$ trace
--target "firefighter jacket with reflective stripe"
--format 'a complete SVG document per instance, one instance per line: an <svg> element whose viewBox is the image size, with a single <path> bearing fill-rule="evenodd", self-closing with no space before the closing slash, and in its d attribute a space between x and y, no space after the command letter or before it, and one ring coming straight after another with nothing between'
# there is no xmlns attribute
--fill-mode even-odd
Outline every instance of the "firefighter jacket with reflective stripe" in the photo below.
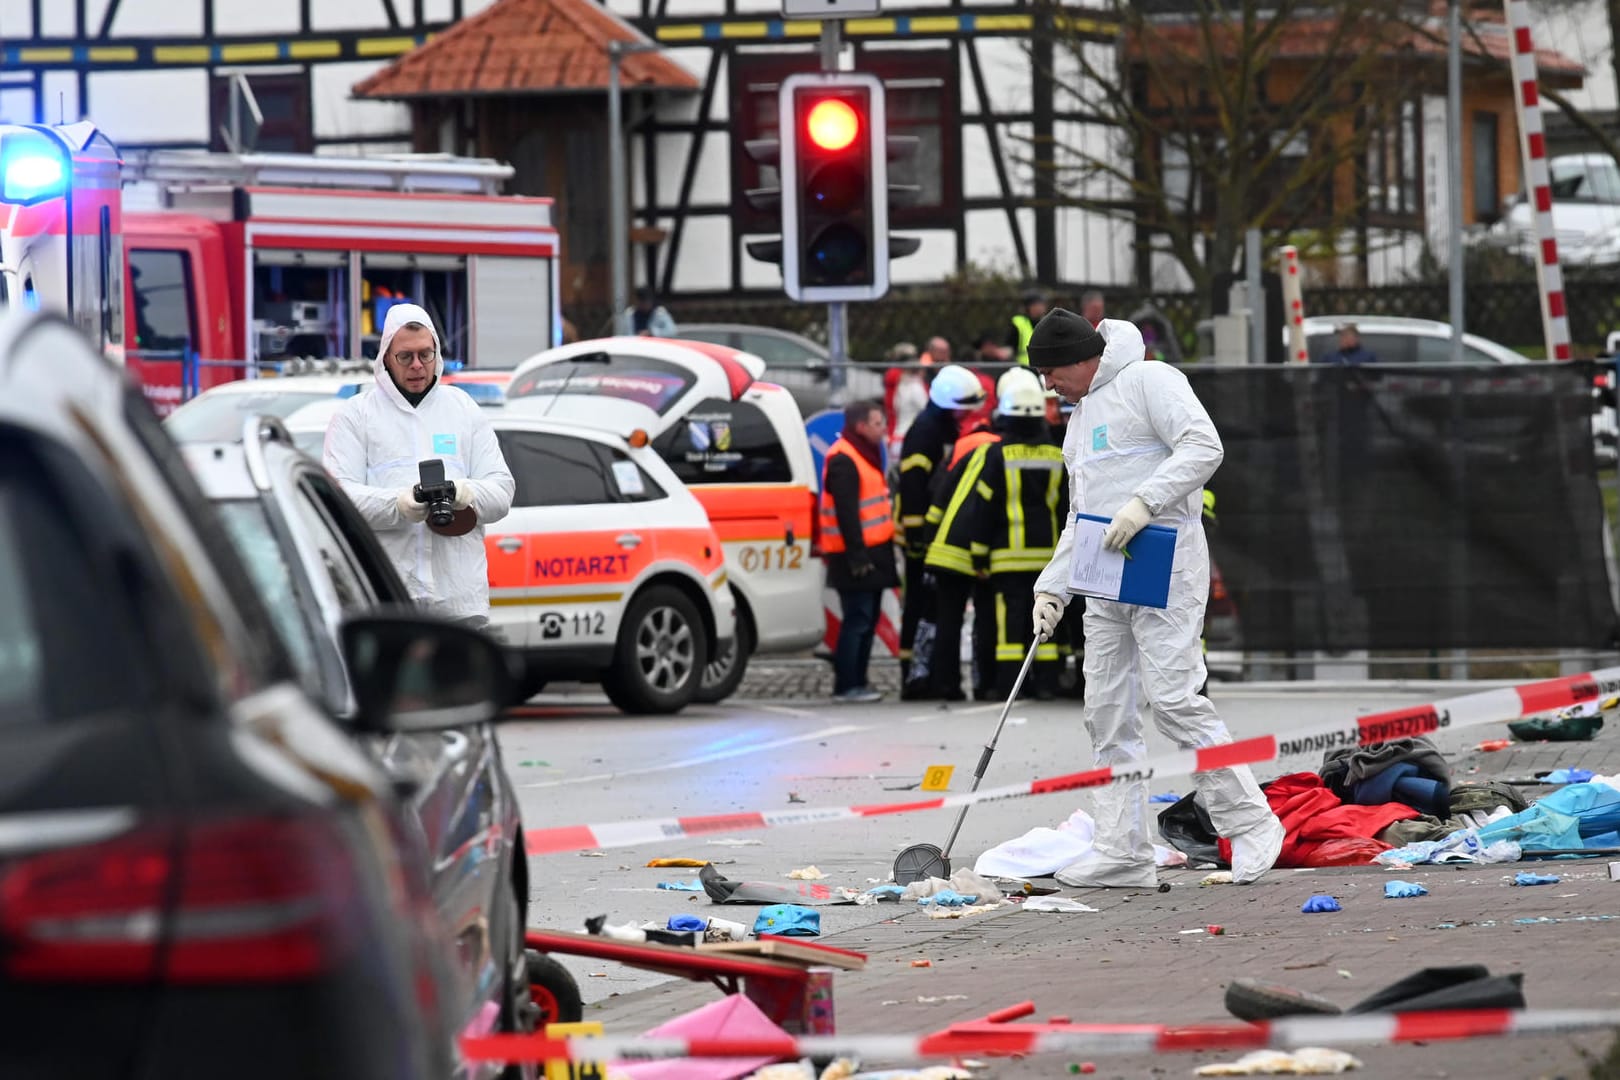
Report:
<svg viewBox="0 0 1620 1080"><path fill-rule="evenodd" d="M909 551L916 551L925 546L929 538L925 520L931 501L930 485L936 470L947 466L958 435L957 420L951 412L930 403L916 419L908 430L902 444L898 469L896 517L901 534Z"/></svg>
<svg viewBox="0 0 1620 1080"><path fill-rule="evenodd" d="M825 462L829 463L840 454L853 460L860 482L854 523L859 525L861 546L875 548L889 543L896 532L890 512L890 493L882 472L846 439L840 437L828 451ZM842 553L848 548L843 529L852 523L848 508L841 514L826 481L826 468L824 464L819 505L821 544L822 551L829 554Z"/></svg>
<svg viewBox="0 0 1620 1080"><path fill-rule="evenodd" d="M999 439L1000 437L995 431L988 429L981 429L962 436L956 441L949 463L950 467L954 468L970 453L979 446Z"/></svg>
<svg viewBox="0 0 1620 1080"><path fill-rule="evenodd" d="M992 444L982 444L949 471L926 517L933 537L927 549L925 563L931 568L966 575L976 574L976 563L984 566L989 550L986 545L973 543L974 520L979 512L977 489L986 453Z"/></svg>
<svg viewBox="0 0 1620 1080"><path fill-rule="evenodd" d="M983 446L967 459L979 467L965 466L945 512L955 505L957 522L951 529L941 522L941 559L960 566L964 552L971 560L987 558L990 573L1037 572L1047 567L1065 523L1068 492L1061 449L1045 440L1043 423L1035 433L1008 431L1000 441ZM930 564L935 560L930 548Z"/></svg>

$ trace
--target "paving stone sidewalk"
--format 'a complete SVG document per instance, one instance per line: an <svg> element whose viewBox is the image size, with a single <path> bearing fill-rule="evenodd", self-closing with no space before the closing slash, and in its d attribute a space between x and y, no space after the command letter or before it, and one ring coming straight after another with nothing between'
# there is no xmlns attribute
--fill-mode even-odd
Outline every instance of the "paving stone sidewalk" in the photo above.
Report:
<svg viewBox="0 0 1620 1080"><path fill-rule="evenodd" d="M1369 867L1274 871L1257 885L1200 887L1203 871L1162 871L1171 891L1062 890L1099 910L1093 914L1042 914L1010 905L997 912L957 919L933 919L907 904L886 921L824 939L869 954L867 970L836 975L838 1031L845 1034L919 1034L1031 999L1039 1017L1066 1015L1076 1022L1191 1023L1229 1020L1222 998L1229 980L1246 975L1311 991L1346 1006L1424 966L1483 962L1495 973L1522 972L1530 1007L1620 1009L1620 883L1608 878L1609 857L1395 871ZM1527 1037L1402 1046L1344 1047L1364 1062L1363 1077L1591 1077L1587 1055L1604 1055L1613 1039L1600 1035ZM1620 772L1620 726L1611 722L1593 743L1529 743L1501 751L1452 753L1456 779L1491 776L1528 779L1551 768L1580 766L1602 773ZM642 1031L715 998L712 988L672 982L587 1006L587 1018L602 1021L611 1032ZM1190 1076L1198 1064L1241 1057L1241 1051L1096 1060L1098 1077ZM1046 1058L992 1061L974 1075L1006 1080L1067 1075L1069 1062ZM1431 895L1407 900L1384 899L1383 883L1396 877L1425 885ZM1305 915L1300 906L1315 893L1334 895L1344 907L1339 913ZM1520 888L1510 883L1521 868L1561 875L1556 885ZM1196 932L1213 923L1224 927L1222 936ZM1525 786L1531 799L1554 789Z"/></svg>

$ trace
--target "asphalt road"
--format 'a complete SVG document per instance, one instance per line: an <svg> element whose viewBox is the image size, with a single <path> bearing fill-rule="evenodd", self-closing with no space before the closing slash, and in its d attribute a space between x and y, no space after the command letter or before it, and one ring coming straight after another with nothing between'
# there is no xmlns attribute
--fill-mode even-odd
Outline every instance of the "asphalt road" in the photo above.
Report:
<svg viewBox="0 0 1620 1080"><path fill-rule="evenodd" d="M532 827L787 807L794 798L814 807L907 801L931 765L955 765L950 791L967 791L981 749L994 727L1001 705L888 703L861 707L752 701L689 709L677 717L626 718L589 688L535 699L542 715L502 725L506 762L520 793L525 821ZM933 811L609 850L598 855L564 854L531 859L532 925L580 931L587 916L606 914L610 923L660 921L686 911L751 924L758 907L712 905L704 894L659 890L659 882L694 881L696 870L646 868L651 858L684 856L712 860L731 879L786 882L789 870L814 865L827 874L826 884L861 888L888 879L897 852L918 841L943 845L957 811ZM1211 693L1235 737L1288 732L1289 727L1465 693L1477 683L1349 690L1269 689L1217 683ZM997 786L1089 767L1092 761L1078 702L1015 704L983 786ZM957 845L958 865L969 865L980 850L1039 825L1056 825L1089 798L1068 793L988 804L971 809ZM663 976L586 960L567 959L588 1002L652 985ZM837 905L820 908L824 935L864 926L889 918L892 907ZM1495 727L1445 733L1441 749L1454 750L1498 733ZM1320 754L1257 769L1261 778L1318 766ZM1155 781L1152 792L1188 791L1186 779ZM1149 724L1150 752L1171 749Z"/></svg>

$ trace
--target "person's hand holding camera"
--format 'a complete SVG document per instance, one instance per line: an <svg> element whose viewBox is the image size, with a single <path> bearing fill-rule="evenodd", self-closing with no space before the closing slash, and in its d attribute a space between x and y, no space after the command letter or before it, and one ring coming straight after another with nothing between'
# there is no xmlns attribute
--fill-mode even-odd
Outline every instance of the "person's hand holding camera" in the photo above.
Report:
<svg viewBox="0 0 1620 1080"><path fill-rule="evenodd" d="M453 481L455 488L455 496L453 502L453 508L457 510L464 510L470 507L474 496L474 492L469 481L459 479Z"/></svg>
<svg viewBox="0 0 1620 1080"><path fill-rule="evenodd" d="M404 519L411 522L421 522L426 520L428 513L428 508L427 504L417 501L414 487L406 487L399 492L396 501L397 508Z"/></svg>

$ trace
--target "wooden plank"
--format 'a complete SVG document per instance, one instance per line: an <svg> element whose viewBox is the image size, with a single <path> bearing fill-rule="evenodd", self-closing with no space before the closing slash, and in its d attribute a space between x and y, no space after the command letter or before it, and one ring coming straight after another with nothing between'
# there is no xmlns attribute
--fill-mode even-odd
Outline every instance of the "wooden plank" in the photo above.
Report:
<svg viewBox="0 0 1620 1080"><path fill-rule="evenodd" d="M697 947L703 952L720 952L746 956L756 956L808 966L823 966L853 971L864 970L868 958L863 954L812 943L789 941L778 937L755 941L702 944Z"/></svg>

